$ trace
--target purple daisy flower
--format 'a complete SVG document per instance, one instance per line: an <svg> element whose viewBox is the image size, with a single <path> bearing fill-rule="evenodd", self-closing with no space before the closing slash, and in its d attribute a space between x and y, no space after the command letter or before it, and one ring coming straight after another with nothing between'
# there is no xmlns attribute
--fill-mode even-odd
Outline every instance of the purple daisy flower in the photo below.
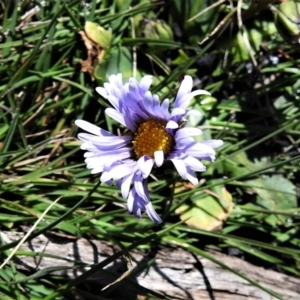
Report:
<svg viewBox="0 0 300 300"><path fill-rule="evenodd" d="M179 89L171 112L169 112L169 100L165 99L161 104L157 95L152 95L149 89L152 82L151 76L144 76L139 84L134 78L130 78L128 83L123 85L122 74L109 76L109 82L104 84L104 87L97 87L96 91L111 103L114 108L106 108L106 114L128 128L131 133L121 136L117 136L84 120L76 120L74 124L90 133L79 133L78 137L82 142L81 149L86 150L85 161L92 174L101 173L100 181L110 184L114 181L120 187L123 198L127 200L127 207L129 212L134 214L137 218L141 218L142 211L146 211L151 220L160 224L161 219L154 209L150 200L147 185L147 179L153 169L161 166L166 161L171 161L182 178L189 180L192 184L197 185L198 181L194 171L203 172L206 168L198 159L210 161L215 161L215 153L214 149L223 145L222 140L208 140L200 142L195 142L193 136L200 135L202 130L195 128L189 128L183 127L184 121L187 116L200 113L194 110L187 110L190 101L194 96L204 94L209 95L208 91L200 90L192 91L193 82L191 76L185 76Z"/></svg>

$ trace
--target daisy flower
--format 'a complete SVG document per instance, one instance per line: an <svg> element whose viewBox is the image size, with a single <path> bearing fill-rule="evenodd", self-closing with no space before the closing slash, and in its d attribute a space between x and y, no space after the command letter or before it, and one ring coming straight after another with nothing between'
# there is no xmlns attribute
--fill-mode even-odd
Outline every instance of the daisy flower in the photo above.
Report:
<svg viewBox="0 0 300 300"><path fill-rule="evenodd" d="M104 87L97 87L96 90L101 96L109 101L114 108L106 108L106 114L128 129L126 134L119 136L113 134L84 120L76 120L75 125L90 133L79 133L78 137L82 142L81 149L86 151L84 155L87 168L92 170L92 174L101 173L100 181L109 184L115 182L121 190L122 197L127 200L127 207L129 212L140 218L143 211L146 211L151 220L157 223L162 221L156 212L151 203L147 186L149 176L153 168L159 168L167 161L171 161L181 177L188 180L194 185L199 184L195 172L203 172L206 168L200 160L215 161L215 148L223 145L222 140L208 140L200 142L195 142L193 136L200 135L202 131L197 128L183 127L186 117L200 112L187 109L190 101L196 95L210 94L203 90L192 91L193 82L191 76L185 76L178 91L173 106L170 112L168 98L161 102L157 95L152 95L149 89L152 82L151 76L144 76L139 83L134 78L130 78L128 83L123 85L122 74L109 76L109 83L104 83Z"/></svg>

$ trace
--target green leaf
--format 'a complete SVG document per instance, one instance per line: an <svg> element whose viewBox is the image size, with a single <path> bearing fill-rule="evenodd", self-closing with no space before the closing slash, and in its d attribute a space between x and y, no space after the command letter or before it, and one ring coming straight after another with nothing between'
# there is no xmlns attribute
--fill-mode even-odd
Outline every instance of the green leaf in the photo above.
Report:
<svg viewBox="0 0 300 300"><path fill-rule="evenodd" d="M110 56L107 61L101 63L97 66L95 70L95 74L94 74L96 79L101 82L105 80L111 75L115 74L122 73L123 79L124 81L132 76L133 67L132 58L130 51L125 47L115 47L111 49Z"/></svg>
<svg viewBox="0 0 300 300"><path fill-rule="evenodd" d="M222 227L223 221L225 221L232 210L232 197L230 193L223 187L217 186L219 187L214 188L214 192L210 192L209 194L197 193L192 196L191 199L193 201L192 205L188 205L184 204L179 207L176 211L177 214L180 214L180 219L185 221L186 224L192 227L211 231L212 230L220 229Z"/></svg>
<svg viewBox="0 0 300 300"><path fill-rule="evenodd" d="M111 44L112 38L112 34L110 31L106 30L102 27L97 24L96 23L87 21L85 24L85 30L87 37L96 43L102 48L105 49L109 49Z"/></svg>
<svg viewBox="0 0 300 300"><path fill-rule="evenodd" d="M272 210L282 210L296 208L297 206L297 197L296 188L294 184L289 180L285 178L280 174L269 176L263 175L259 178L254 180L246 181L247 184L251 184L253 189L258 195L256 202L257 205L264 208ZM281 225L285 223L288 217L281 215L270 215L265 218L265 221L274 226L277 225Z"/></svg>

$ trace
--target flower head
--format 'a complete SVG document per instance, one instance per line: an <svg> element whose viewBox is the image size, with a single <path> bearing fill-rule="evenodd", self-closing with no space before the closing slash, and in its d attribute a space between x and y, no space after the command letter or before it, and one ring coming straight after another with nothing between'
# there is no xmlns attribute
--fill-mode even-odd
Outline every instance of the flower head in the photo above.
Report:
<svg viewBox="0 0 300 300"><path fill-rule="evenodd" d="M193 136L200 135L202 130L195 128L183 127L183 121L187 116L200 113L194 110L187 110L190 101L194 96L209 93L203 90L191 91L193 85L192 78L187 75L182 82L173 105L173 109L169 113L169 100L165 99L161 104L157 95L152 95L149 89L152 82L151 76L144 76L139 84L134 78L130 78L128 83L122 84L122 74L109 76L109 82L95 89L99 94L110 102L114 108L107 108L105 113L129 129L130 133L122 136L117 136L105 130L83 120L76 120L74 124L90 133L79 133L78 137L82 142L81 149L88 151L84 154L87 168L92 170L92 174L101 173L100 181L110 184L114 181L120 187L123 198L127 199L127 207L129 212L140 218L142 211L146 211L149 217L156 223L160 223L161 219L153 208L149 196L147 185L147 179L153 168L161 167L165 161L171 161L182 178L189 180L192 184L197 185L198 180L194 172L203 172L206 168L199 159L215 161L215 152L213 148L219 147L224 143L220 140L208 140L200 142L195 142Z"/></svg>

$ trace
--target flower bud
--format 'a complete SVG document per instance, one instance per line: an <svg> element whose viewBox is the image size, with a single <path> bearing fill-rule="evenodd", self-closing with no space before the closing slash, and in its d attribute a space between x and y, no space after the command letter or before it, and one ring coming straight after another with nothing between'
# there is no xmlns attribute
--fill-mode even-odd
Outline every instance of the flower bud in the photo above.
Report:
<svg viewBox="0 0 300 300"><path fill-rule="evenodd" d="M166 40L173 41L173 34L172 30L169 26L165 21L157 19L144 19L143 21L145 25L144 26L142 35L146 38L148 39L159 40ZM149 44L148 43L149 50L153 53L159 53L166 49L166 46L153 45Z"/></svg>
<svg viewBox="0 0 300 300"><path fill-rule="evenodd" d="M300 3L295 1L288 1L280 4L278 9L275 15L275 23L279 33L286 42L295 45L300 43Z"/></svg>
<svg viewBox="0 0 300 300"><path fill-rule="evenodd" d="M171 29L168 24L166 24L163 20L153 19L145 19L144 22L145 24L143 32L145 38L160 40L173 40L173 34Z"/></svg>

